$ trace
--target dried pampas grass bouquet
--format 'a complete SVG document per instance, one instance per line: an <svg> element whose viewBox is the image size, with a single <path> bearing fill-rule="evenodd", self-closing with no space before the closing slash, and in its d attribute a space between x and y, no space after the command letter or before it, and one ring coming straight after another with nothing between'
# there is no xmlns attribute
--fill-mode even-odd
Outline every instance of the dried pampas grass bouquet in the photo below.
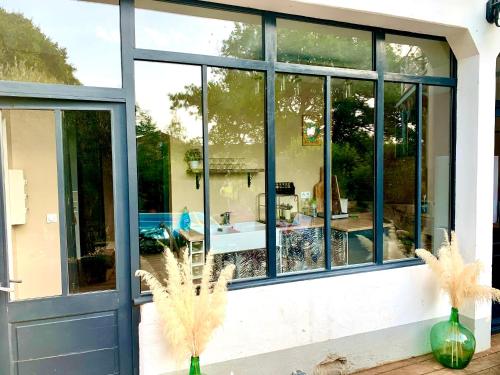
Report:
<svg viewBox="0 0 500 375"><path fill-rule="evenodd" d="M479 285L478 281L483 265L478 261L466 265L459 251L456 235L452 232L450 241L446 233L444 242L438 252L438 258L426 250L420 249L416 251L417 255L425 261L434 273L440 286L448 295L452 306L449 320L436 323L432 328L430 334L430 341L433 354L436 360L446 367L454 369L463 369L469 364L473 357L476 347L476 340L472 331L460 323L459 310L466 301L478 302L487 301L500 301L500 290L487 286Z"/></svg>
<svg viewBox="0 0 500 375"><path fill-rule="evenodd" d="M223 323L227 301L227 284L233 277L234 265L228 265L220 274L217 281L213 282L213 255L209 253L203 269L201 285L195 285L192 280L192 271L188 251L184 251L179 261L170 250L166 249L164 254L167 277L163 283L150 273L139 269L135 275L142 278L149 286L153 295L153 300L159 312L164 328L164 334L173 355L178 361L187 359L189 355L196 358L204 351L215 329Z"/></svg>
<svg viewBox="0 0 500 375"><path fill-rule="evenodd" d="M500 303L500 290L478 284L479 276L482 270L482 265L479 260L469 264L465 264L459 250L456 234L452 232L450 241L447 234L445 234L445 240L438 252L438 258L425 249L417 249L416 254L426 262L437 278L439 285L449 296L452 307L457 309L461 308L466 301L480 302L493 300Z"/></svg>

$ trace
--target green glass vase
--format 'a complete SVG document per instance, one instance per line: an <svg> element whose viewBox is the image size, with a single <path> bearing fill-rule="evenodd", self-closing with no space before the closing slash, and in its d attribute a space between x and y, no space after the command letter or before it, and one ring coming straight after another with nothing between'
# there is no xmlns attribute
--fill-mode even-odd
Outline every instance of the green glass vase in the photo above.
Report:
<svg viewBox="0 0 500 375"><path fill-rule="evenodd" d="M452 307L451 312L450 319L436 324L431 328L431 346L433 354L437 361L446 367L454 369L463 369L469 364L475 352L476 342L474 335L469 329L460 324L458 309Z"/></svg>
<svg viewBox="0 0 500 375"><path fill-rule="evenodd" d="M191 362L189 375L201 375L200 364L199 357L192 356L191 358Z"/></svg>

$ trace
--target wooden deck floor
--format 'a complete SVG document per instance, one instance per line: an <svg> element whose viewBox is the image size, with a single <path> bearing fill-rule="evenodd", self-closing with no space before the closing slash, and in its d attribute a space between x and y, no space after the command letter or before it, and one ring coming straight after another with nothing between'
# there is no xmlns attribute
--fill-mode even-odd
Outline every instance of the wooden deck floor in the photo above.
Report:
<svg viewBox="0 0 500 375"><path fill-rule="evenodd" d="M394 362L381 366L357 372L355 374L364 375L417 375L430 374L434 375L455 374L464 374L500 375L500 334L492 336L492 344L491 349L480 353L477 353L467 368L463 370L453 370L445 368L435 361L431 354L412 358L402 361Z"/></svg>

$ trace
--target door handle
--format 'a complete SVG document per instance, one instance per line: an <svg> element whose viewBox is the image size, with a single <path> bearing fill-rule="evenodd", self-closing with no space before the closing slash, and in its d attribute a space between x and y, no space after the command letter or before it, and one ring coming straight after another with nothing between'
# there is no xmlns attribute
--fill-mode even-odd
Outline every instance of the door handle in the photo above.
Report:
<svg viewBox="0 0 500 375"><path fill-rule="evenodd" d="M4 292L9 293L14 292L14 288L8 287L0 287L0 292Z"/></svg>
<svg viewBox="0 0 500 375"><path fill-rule="evenodd" d="M10 283L14 283L18 284L22 283L22 280L14 279L10 279L9 282L9 286L7 287L0 287L0 292L4 292L9 293L16 291L15 290L14 288L10 286Z"/></svg>

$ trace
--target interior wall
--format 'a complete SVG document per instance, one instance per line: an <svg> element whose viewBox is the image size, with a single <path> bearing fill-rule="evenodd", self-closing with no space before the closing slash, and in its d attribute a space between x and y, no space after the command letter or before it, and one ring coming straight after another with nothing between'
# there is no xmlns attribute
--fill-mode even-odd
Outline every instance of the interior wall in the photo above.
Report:
<svg viewBox="0 0 500 375"><path fill-rule="evenodd" d="M447 229L449 225L449 188L450 176L449 171L450 151L451 98L451 90L443 88L429 86L427 101L428 99L426 146L426 161L427 175L427 199L430 204L430 215L432 219L433 250L435 251L441 246L443 238L443 229ZM445 111L448 107L450 111Z"/></svg>
<svg viewBox="0 0 500 375"><path fill-rule="evenodd" d="M313 197L313 191L314 185L320 181L320 168L323 167L323 152L324 148L323 141L321 145L307 146L302 145L302 114L294 114L286 117L286 121L276 121L276 182L294 182L296 194L300 196L300 192L309 192Z"/></svg>
<svg viewBox="0 0 500 375"><path fill-rule="evenodd" d="M11 230L12 245L8 252L13 264L13 273L10 277L22 280L22 284L16 285L15 298L20 299L57 295L61 294L60 240L58 220L54 223L47 223L47 214L55 214L58 219L58 199L55 124L54 112L38 110L10 110L8 114L6 124L8 140L7 145L7 169L18 169L23 170L26 183L26 224L12 225Z"/></svg>

